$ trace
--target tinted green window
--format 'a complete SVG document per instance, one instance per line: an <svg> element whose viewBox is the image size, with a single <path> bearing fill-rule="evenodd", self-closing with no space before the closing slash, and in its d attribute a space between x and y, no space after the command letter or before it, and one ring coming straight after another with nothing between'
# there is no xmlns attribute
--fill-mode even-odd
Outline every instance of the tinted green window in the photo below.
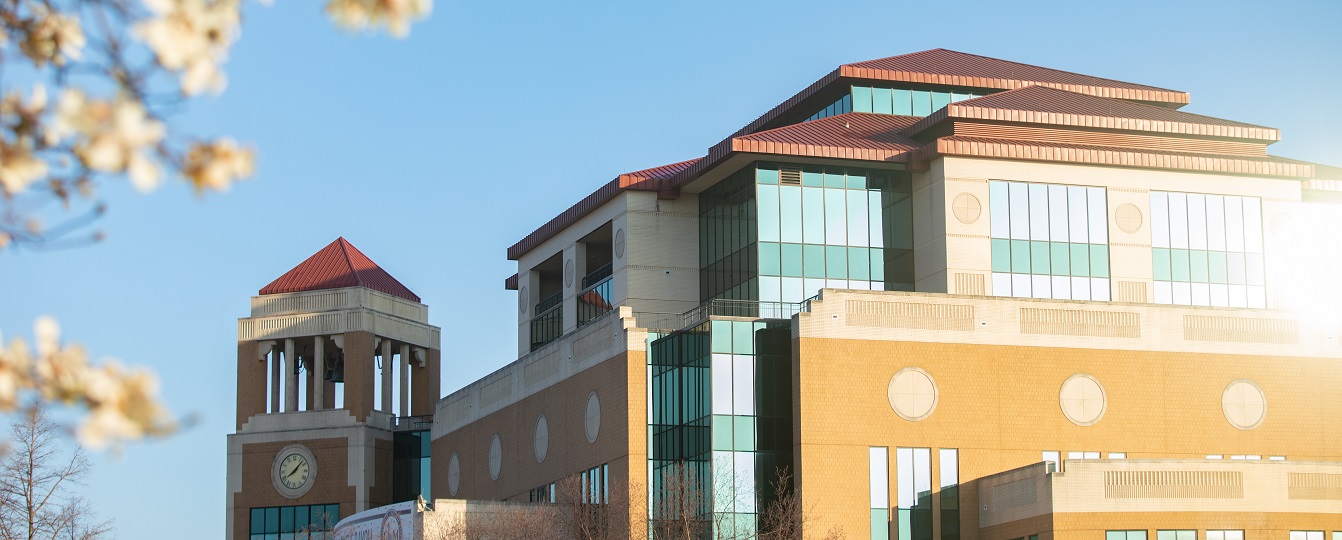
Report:
<svg viewBox="0 0 1342 540"><path fill-rule="evenodd" d="M912 115L912 104L911 91L905 90L895 89L892 96L893 100L893 114L898 115L908 116Z"/></svg>
<svg viewBox="0 0 1342 540"><path fill-rule="evenodd" d="M779 174L776 169L764 168L758 168L756 172L756 179L759 184L779 184Z"/></svg>
<svg viewBox="0 0 1342 540"><path fill-rule="evenodd" d="M781 260L780 245L776 243L763 242L759 244L759 262L761 275L781 275Z"/></svg>
<svg viewBox="0 0 1342 540"><path fill-rule="evenodd" d="M825 246L821 245L812 245L808 244L803 246L803 257L804 261L803 272L804 277L817 278L825 278Z"/></svg>
<svg viewBox="0 0 1342 540"><path fill-rule="evenodd" d="M733 424L731 416L719 415L714 415L711 419L712 428L711 431L711 446L712 450L731 450L733 443Z"/></svg>
<svg viewBox="0 0 1342 540"><path fill-rule="evenodd" d="M1030 273L1030 246L1028 241L1022 240L1011 240L1011 256L1012 272L1019 273Z"/></svg>
<svg viewBox="0 0 1342 540"><path fill-rule="evenodd" d="M853 86L852 89L854 111L869 113L873 112L872 101L872 89L868 87Z"/></svg>
<svg viewBox="0 0 1342 540"><path fill-rule="evenodd" d="M803 259L801 244L781 244L781 268L783 276L792 277L802 277Z"/></svg>
<svg viewBox="0 0 1342 540"><path fill-rule="evenodd" d="M890 527L889 518L889 510L884 508L878 509L874 508L870 509L871 535L871 540L890 540L889 531Z"/></svg>
<svg viewBox="0 0 1342 540"><path fill-rule="evenodd" d="M931 93L927 91L918 91L916 90L912 92L912 102L913 116L927 116L932 112L931 107Z"/></svg>
<svg viewBox="0 0 1342 540"><path fill-rule="evenodd" d="M822 169L818 167L808 167L803 170L802 177L802 185L810 187L822 187L824 183Z"/></svg>
<svg viewBox="0 0 1342 540"><path fill-rule="evenodd" d="M855 174L853 171L849 171L847 178L847 187L850 189L867 189L867 182L866 177L863 173L859 172Z"/></svg>
<svg viewBox="0 0 1342 540"><path fill-rule="evenodd" d="M873 248L871 251L871 274L870 279L873 281L885 281L884 262L884 250L877 248Z"/></svg>
<svg viewBox="0 0 1342 540"><path fill-rule="evenodd" d="M711 351L714 353L721 353L730 354L732 351L732 334L730 321L714 320L711 327Z"/></svg>
<svg viewBox="0 0 1342 540"><path fill-rule="evenodd" d="M865 280L870 279L870 267L869 252L868 248L856 247L847 248L848 254L848 273L850 279Z"/></svg>
<svg viewBox="0 0 1342 540"><path fill-rule="evenodd" d="M1192 250L1189 252L1190 260L1190 281L1198 283L1205 283L1209 282L1208 254L1205 250Z"/></svg>
<svg viewBox="0 0 1342 540"><path fill-rule="evenodd" d="M312 524L309 513L310 506L300 506L295 508L295 512L294 519L297 530L300 531L311 528Z"/></svg>
<svg viewBox="0 0 1342 540"><path fill-rule="evenodd" d="M846 185L846 177L843 169L835 168L827 168L825 172L825 179L824 181L825 187L832 188L844 188Z"/></svg>
<svg viewBox="0 0 1342 540"><path fill-rule="evenodd" d="M1208 278L1211 283L1223 284L1227 283L1227 257L1226 253L1213 251L1208 253ZM1159 280L1162 277L1155 277ZM1164 279L1168 280L1170 278L1166 277Z"/></svg>
<svg viewBox="0 0 1342 540"><path fill-rule="evenodd" d="M280 528L280 517L279 508L267 508L265 512L266 516L266 533L278 533Z"/></svg>
<svg viewBox="0 0 1342 540"><path fill-rule="evenodd" d="M755 418L746 416L737 416L733 417L734 425L734 434L733 449L740 451L755 451Z"/></svg>
<svg viewBox="0 0 1342 540"><path fill-rule="evenodd" d="M1008 273L1012 271L1011 266L1011 240L999 239L995 238L991 240L992 252L992 268L993 272L997 272Z"/></svg>
<svg viewBox="0 0 1342 540"><path fill-rule="evenodd" d="M1062 242L1050 242L1052 274L1058 276L1066 276L1070 274L1070 247L1068 243Z"/></svg>
<svg viewBox="0 0 1342 540"><path fill-rule="evenodd" d="M1153 274L1155 280L1159 280L1166 281L1170 280L1171 271L1170 252L1169 248L1153 248Z"/></svg>
<svg viewBox="0 0 1342 540"><path fill-rule="evenodd" d="M1184 249L1171 249L1171 275L1173 280L1186 282L1190 279L1189 257L1188 250Z"/></svg>
<svg viewBox="0 0 1342 540"><path fill-rule="evenodd" d="M751 324L748 322L733 321L733 348L732 352L735 354L754 354L754 337Z"/></svg>
<svg viewBox="0 0 1342 540"><path fill-rule="evenodd" d="M1049 243L1042 241L1031 241L1031 273L1046 275L1050 273L1050 263L1049 259L1050 253Z"/></svg>
<svg viewBox="0 0 1342 540"><path fill-rule="evenodd" d="M832 279L848 279L847 262L848 257L847 248L840 246L826 246L826 264L825 277Z"/></svg>
<svg viewBox="0 0 1342 540"><path fill-rule="evenodd" d="M265 534L265 520L264 509L258 508L252 508L250 514L250 534Z"/></svg>
<svg viewBox="0 0 1342 540"><path fill-rule="evenodd" d="M1090 277L1090 259L1089 246L1086 244L1079 244L1073 243L1071 246L1072 257L1071 258L1071 275L1077 277Z"/></svg>
<svg viewBox="0 0 1342 540"><path fill-rule="evenodd" d="M892 94L891 89L883 88L877 88L873 90L873 112L879 114L892 114Z"/></svg>
<svg viewBox="0 0 1342 540"><path fill-rule="evenodd" d="M934 111L940 110L950 103L951 99L950 93L946 92L931 92L931 102L932 100L931 110Z"/></svg>
<svg viewBox="0 0 1342 540"><path fill-rule="evenodd" d="M1105 278L1109 277L1109 253L1107 245L1089 245L1090 253L1090 276L1093 277Z"/></svg>

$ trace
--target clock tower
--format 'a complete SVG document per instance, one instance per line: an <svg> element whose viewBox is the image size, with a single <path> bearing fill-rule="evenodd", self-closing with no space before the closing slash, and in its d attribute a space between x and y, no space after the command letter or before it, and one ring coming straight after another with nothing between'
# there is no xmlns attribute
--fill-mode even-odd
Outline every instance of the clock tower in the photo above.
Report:
<svg viewBox="0 0 1342 540"><path fill-rule="evenodd" d="M339 519L370 508L429 495L429 434L434 406L440 395L440 329L427 323L427 308L419 297L341 237L265 287L251 299L251 316L239 319L236 432L227 436L227 539L232 540L263 540L293 533L326 531Z"/></svg>

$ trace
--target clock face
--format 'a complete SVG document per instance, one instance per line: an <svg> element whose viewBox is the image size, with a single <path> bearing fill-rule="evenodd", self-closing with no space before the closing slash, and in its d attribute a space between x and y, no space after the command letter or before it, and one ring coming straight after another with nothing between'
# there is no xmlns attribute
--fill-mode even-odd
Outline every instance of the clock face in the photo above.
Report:
<svg viewBox="0 0 1342 540"><path fill-rule="evenodd" d="M292 489L296 489L304 485L308 481L310 467L307 459L301 454L295 453L287 456L281 462L279 470L279 480L286 487Z"/></svg>

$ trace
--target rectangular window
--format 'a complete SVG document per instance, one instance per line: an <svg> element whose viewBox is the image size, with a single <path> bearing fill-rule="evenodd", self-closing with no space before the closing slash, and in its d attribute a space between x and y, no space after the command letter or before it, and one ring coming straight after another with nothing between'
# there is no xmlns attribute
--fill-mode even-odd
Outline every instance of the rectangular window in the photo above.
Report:
<svg viewBox="0 0 1342 540"><path fill-rule="evenodd" d="M940 495L941 540L960 540L960 509L958 493L959 486L958 465L958 449L939 449Z"/></svg>
<svg viewBox="0 0 1342 540"><path fill-rule="evenodd" d="M1157 540L1197 540L1197 530L1157 530Z"/></svg>
<svg viewBox="0 0 1342 540"><path fill-rule="evenodd" d="M1206 530L1205 540L1244 540L1244 534L1243 530Z"/></svg>
<svg viewBox="0 0 1342 540"><path fill-rule="evenodd" d="M335 504L321 504L260 508L250 508L249 533L253 539L270 539L303 537L312 539L325 537L324 533L333 529L339 518L339 506Z"/></svg>
<svg viewBox="0 0 1342 540"><path fill-rule="evenodd" d="M1041 455L1041 461L1051 464L1051 469L1055 471L1059 470L1059 466L1061 462L1060 456L1060 452L1056 451L1043 451Z"/></svg>
<svg viewBox="0 0 1342 540"><path fill-rule="evenodd" d="M888 461L888 447L870 447L869 453L870 516L872 540L889 540L889 484Z"/></svg>
<svg viewBox="0 0 1342 540"><path fill-rule="evenodd" d="M1323 531L1302 531L1292 530L1289 534L1289 540L1324 540L1324 535Z"/></svg>
<svg viewBox="0 0 1342 540"><path fill-rule="evenodd" d="M1262 244L1260 200L1256 198L1152 191L1150 195L1152 212L1152 256L1156 303L1224 307L1264 307L1266 303L1262 257L1259 253Z"/></svg>
<svg viewBox="0 0 1342 540"><path fill-rule="evenodd" d="M1105 189L1083 187L1016 182L990 181L989 200L993 279L993 295L1002 296L1105 301L1109 300L1109 248L1107 244L1107 203Z"/></svg>
<svg viewBox="0 0 1342 540"><path fill-rule="evenodd" d="M872 88L868 87L853 86L852 90L853 108L855 112L873 113L873 109Z"/></svg>
<svg viewBox="0 0 1342 540"><path fill-rule="evenodd" d="M909 116L913 115L912 98L912 92L909 90L894 89L892 94L893 102L893 113L896 115Z"/></svg>
<svg viewBox="0 0 1342 540"><path fill-rule="evenodd" d="M897 526L901 540L932 540L932 509L930 448L897 448L896 461L897 468L898 506Z"/></svg>
<svg viewBox="0 0 1342 540"><path fill-rule="evenodd" d="M1110 530L1105 532L1105 540L1147 540L1147 530Z"/></svg>

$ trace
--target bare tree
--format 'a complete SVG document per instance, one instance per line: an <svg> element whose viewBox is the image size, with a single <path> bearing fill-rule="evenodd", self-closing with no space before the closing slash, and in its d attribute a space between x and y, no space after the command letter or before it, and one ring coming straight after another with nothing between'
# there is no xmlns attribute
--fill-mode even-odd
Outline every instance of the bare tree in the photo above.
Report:
<svg viewBox="0 0 1342 540"><path fill-rule="evenodd" d="M655 540L700 540L711 532L711 493L706 485L707 479L698 474L694 468L683 462L664 467L657 475L658 482L653 486L649 527Z"/></svg>
<svg viewBox="0 0 1342 540"><path fill-rule="evenodd" d="M8 452L0 460L0 540L33 540L40 539L63 540L94 540L110 536L110 522L98 521L88 502L73 493L90 471L90 463L77 445L67 453L61 440L61 429L49 419L44 408L39 404L28 409L11 427Z"/></svg>

